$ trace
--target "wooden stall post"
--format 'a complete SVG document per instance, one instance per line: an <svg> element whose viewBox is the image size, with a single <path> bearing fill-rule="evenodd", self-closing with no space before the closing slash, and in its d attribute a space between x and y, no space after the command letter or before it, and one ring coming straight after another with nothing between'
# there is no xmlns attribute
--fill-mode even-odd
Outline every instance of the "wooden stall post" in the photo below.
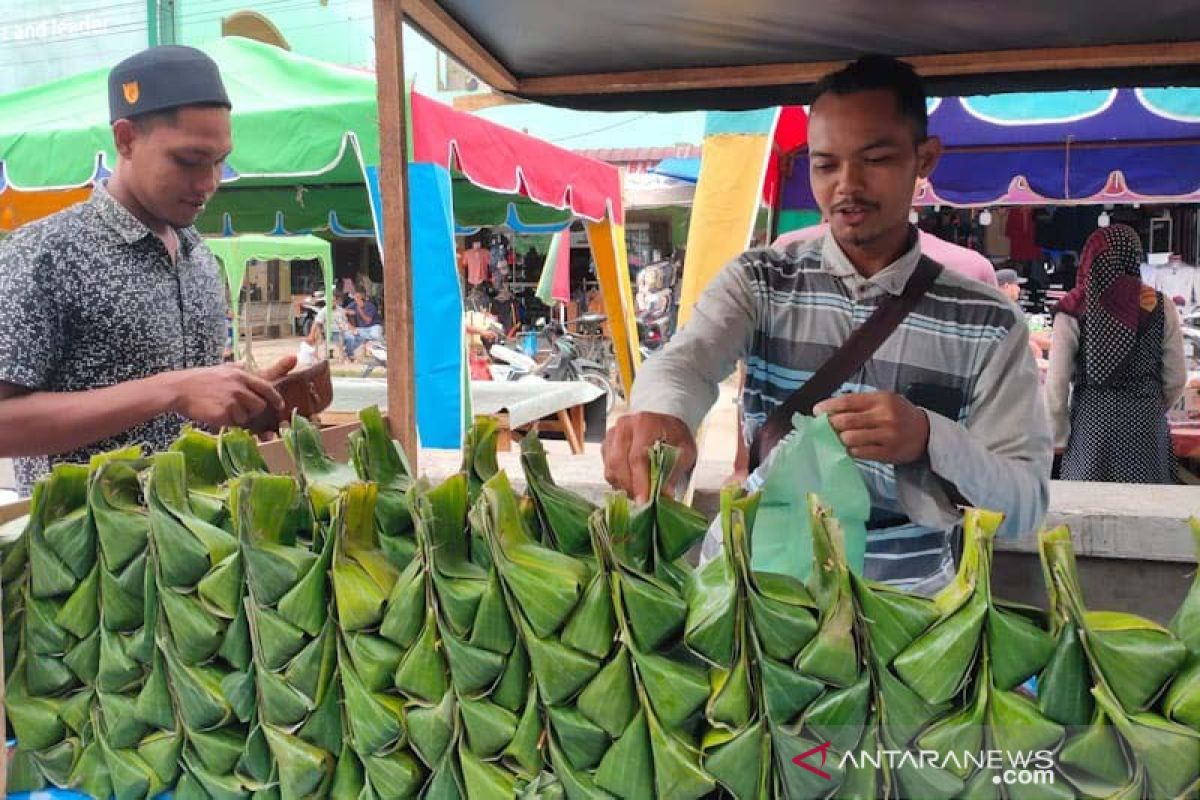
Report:
<svg viewBox="0 0 1200 800"><path fill-rule="evenodd" d="M380 133L380 191L382 200L383 264L385 299L385 332L389 353L387 376L388 417L392 434L402 445L413 468L418 469L415 397L410 230L408 217L407 132L403 46L403 17L402 0L373 0L374 15L378 106Z"/></svg>

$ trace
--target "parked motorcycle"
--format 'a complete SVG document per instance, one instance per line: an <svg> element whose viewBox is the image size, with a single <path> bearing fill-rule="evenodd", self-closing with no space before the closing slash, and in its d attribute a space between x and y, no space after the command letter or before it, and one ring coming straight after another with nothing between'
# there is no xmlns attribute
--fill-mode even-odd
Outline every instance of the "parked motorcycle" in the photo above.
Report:
<svg viewBox="0 0 1200 800"><path fill-rule="evenodd" d="M298 335L308 336L319 314L326 306L324 290L317 290L301 302L298 313L293 321L294 330Z"/></svg>
<svg viewBox="0 0 1200 800"><path fill-rule="evenodd" d="M362 379L368 377L377 367L386 370L387 366L387 346L384 341L368 340L362 345L363 365Z"/></svg>
<svg viewBox="0 0 1200 800"><path fill-rule="evenodd" d="M506 380L517 381L534 376L550 381L585 381L604 391L606 411L611 412L616 402L617 392L608 376L604 365L580 355L577 341L573 335L564 331L560 326L554 324L545 328L551 347L549 358L540 363L516 349L502 344L495 344L488 350L491 357L509 366Z"/></svg>

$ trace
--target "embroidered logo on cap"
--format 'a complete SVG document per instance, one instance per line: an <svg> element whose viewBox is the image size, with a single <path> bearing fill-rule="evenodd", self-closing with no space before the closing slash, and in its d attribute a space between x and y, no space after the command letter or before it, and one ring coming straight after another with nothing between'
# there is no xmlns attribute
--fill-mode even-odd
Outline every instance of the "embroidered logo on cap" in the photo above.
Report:
<svg viewBox="0 0 1200 800"><path fill-rule="evenodd" d="M140 97L140 87L137 81L125 82L122 87L125 100L130 104L135 105L138 101Z"/></svg>

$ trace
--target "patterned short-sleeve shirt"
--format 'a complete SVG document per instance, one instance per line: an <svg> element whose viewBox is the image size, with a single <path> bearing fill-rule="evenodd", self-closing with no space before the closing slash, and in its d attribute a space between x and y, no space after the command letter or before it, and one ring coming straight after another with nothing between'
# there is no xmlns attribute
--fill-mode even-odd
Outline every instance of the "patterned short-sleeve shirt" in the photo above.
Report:
<svg viewBox="0 0 1200 800"><path fill-rule="evenodd" d="M115 385L169 371L220 364L224 345L226 297L217 261L194 228L178 229L180 248L173 263L162 241L98 184L90 199L24 227L0 244L0 380L36 391L77 392ZM186 419L169 413L152 419L119 435L70 453L14 460L19 493L25 495L53 463L86 461L91 455L131 444L142 444L154 451L164 449L175 439Z"/></svg>

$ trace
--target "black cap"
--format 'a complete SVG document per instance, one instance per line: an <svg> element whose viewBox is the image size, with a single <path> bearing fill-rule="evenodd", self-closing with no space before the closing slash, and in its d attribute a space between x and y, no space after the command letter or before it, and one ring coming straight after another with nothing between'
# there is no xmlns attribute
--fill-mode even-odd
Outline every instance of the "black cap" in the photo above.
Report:
<svg viewBox="0 0 1200 800"><path fill-rule="evenodd" d="M198 49L186 46L166 45L147 49L124 60L113 68L109 76L109 95L110 121L191 105L219 105L232 108L217 65L208 55Z"/></svg>

